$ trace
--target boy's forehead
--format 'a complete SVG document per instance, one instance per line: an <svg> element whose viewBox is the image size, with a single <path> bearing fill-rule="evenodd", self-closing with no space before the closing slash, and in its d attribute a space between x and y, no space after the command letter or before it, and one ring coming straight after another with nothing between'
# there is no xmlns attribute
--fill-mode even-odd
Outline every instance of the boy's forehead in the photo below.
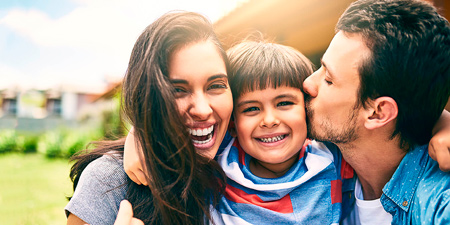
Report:
<svg viewBox="0 0 450 225"><path fill-rule="evenodd" d="M252 91L250 88L244 89L243 88L241 92L240 93L235 99L234 103L235 107L239 105L242 101L248 101L252 99L259 99L265 97L267 97L264 92L269 89L271 89L271 91L276 90L281 91L277 94L284 96L288 96L294 89L295 93L291 96L295 96L303 98L304 96L303 90L297 87L293 87L288 85L280 85L276 87L274 87L271 85L267 85L264 87L253 87ZM294 88L290 90L281 90L284 88ZM258 92L257 95L252 95L255 93L253 92Z"/></svg>

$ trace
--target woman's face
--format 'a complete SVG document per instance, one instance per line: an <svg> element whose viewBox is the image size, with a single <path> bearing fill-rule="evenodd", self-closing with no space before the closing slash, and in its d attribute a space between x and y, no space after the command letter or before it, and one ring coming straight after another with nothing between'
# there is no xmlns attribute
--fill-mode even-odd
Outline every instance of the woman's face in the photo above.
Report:
<svg viewBox="0 0 450 225"><path fill-rule="evenodd" d="M229 87L226 68L224 61L216 46L210 41L202 41L197 43L193 43L176 50L171 56L169 62L169 77L175 89L175 95L177 104L181 114L185 119L188 128L191 135L192 142L198 153L210 158L214 157L226 133L233 106L232 101L232 95Z"/></svg>

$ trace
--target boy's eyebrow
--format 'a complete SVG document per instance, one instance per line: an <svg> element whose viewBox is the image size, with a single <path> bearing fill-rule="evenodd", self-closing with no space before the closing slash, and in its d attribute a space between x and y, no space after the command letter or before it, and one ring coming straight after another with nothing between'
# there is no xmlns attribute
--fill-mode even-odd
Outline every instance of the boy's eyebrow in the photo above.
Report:
<svg viewBox="0 0 450 225"><path fill-rule="evenodd" d="M293 94L287 93L279 95L274 99L287 98L297 98L298 96Z"/></svg>
<svg viewBox="0 0 450 225"><path fill-rule="evenodd" d="M236 108L238 108L246 104L257 103L259 102L255 100L249 100L247 101L243 101L239 102L236 106Z"/></svg>
<svg viewBox="0 0 450 225"><path fill-rule="evenodd" d="M288 93L284 93L284 94L279 95L275 97L275 99L288 98L298 98L298 96L293 94ZM260 102L256 100L247 100L249 101L245 101L239 102L236 106L236 108L240 107L246 104L256 103Z"/></svg>
<svg viewBox="0 0 450 225"><path fill-rule="evenodd" d="M227 75L225 74L217 74L212 76L211 76L206 80L209 82L216 79L223 78L227 78ZM171 79L170 82L174 84L187 84L188 82L187 80L181 79Z"/></svg>

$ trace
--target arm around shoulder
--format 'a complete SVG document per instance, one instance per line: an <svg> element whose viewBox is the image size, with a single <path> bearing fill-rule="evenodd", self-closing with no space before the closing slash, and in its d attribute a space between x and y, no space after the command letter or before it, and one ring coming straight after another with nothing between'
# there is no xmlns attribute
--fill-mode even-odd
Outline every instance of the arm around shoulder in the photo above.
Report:
<svg viewBox="0 0 450 225"><path fill-rule="evenodd" d="M442 171L450 171L450 114L448 111L444 110L441 116L438 121L434 127L433 132L433 136L429 144L429 149L428 147L430 157L438 162L439 166Z"/></svg>

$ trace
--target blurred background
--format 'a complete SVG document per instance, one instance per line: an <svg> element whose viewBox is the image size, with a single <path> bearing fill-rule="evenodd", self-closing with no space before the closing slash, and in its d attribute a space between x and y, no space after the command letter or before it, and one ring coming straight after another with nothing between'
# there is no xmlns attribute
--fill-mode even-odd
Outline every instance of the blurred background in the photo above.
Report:
<svg viewBox="0 0 450 225"><path fill-rule="evenodd" d="M130 53L135 41L145 27L163 14L171 10L186 10L202 13L212 21L226 49L255 30L260 31L270 40L293 47L301 51L317 65L334 34L334 27L339 17L352 0L159 0L8 0L0 2L0 166L0 224L65 224L64 207L67 202L66 197L73 194L69 174L71 164L67 158L85 148L90 141L105 139L115 139L127 133L128 126L119 114L121 81L126 70ZM428 0L440 9L440 13L448 19L450 15L450 2L445 0ZM450 111L450 103L446 108Z"/></svg>

